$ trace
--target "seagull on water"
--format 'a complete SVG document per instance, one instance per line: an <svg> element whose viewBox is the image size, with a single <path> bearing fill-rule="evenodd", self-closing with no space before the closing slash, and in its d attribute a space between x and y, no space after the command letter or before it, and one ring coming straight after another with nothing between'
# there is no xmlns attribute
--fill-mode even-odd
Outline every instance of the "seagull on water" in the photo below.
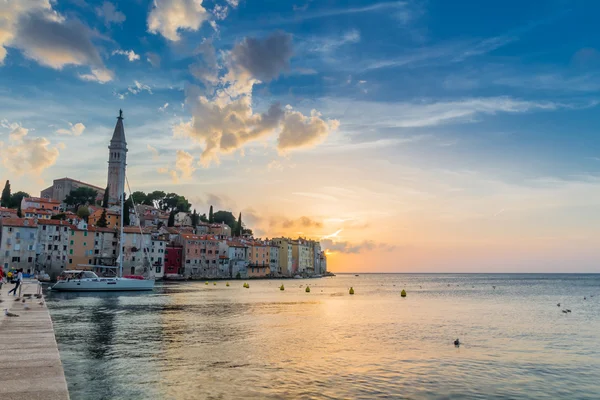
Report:
<svg viewBox="0 0 600 400"><path fill-rule="evenodd" d="M458 338L453 342L456 347L459 347L460 346L460 342Z"/></svg>
<svg viewBox="0 0 600 400"><path fill-rule="evenodd" d="M567 314L569 312L566 310L562 310L563 313Z"/></svg>
<svg viewBox="0 0 600 400"><path fill-rule="evenodd" d="M4 312L5 316L10 317L19 317L19 315L15 314L12 313L7 310L9 309L4 309Z"/></svg>
<svg viewBox="0 0 600 400"><path fill-rule="evenodd" d="M557 307L560 307L561 304L559 303L557 303Z"/></svg>
<svg viewBox="0 0 600 400"><path fill-rule="evenodd" d="M570 309L566 309L566 312L571 313L571 310Z"/></svg>
<svg viewBox="0 0 600 400"><path fill-rule="evenodd" d="M30 306L27 304L24 305L24 310L30 310Z"/></svg>

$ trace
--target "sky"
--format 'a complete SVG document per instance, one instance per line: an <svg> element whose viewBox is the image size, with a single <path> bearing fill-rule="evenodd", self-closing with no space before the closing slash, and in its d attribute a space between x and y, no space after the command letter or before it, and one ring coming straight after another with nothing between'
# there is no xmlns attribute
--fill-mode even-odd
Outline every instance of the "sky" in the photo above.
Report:
<svg viewBox="0 0 600 400"><path fill-rule="evenodd" d="M108 145L119 109L123 109L128 148L128 178L132 190L174 192L186 196L201 214L211 206L242 214L244 223L260 237L300 236L318 239L327 250L329 270L359 272L600 272L600 35L596 20L600 7L596 1L432 0L380 1L302 0L132 0L126 1L42 0L0 0L0 180L10 179L13 191L23 190L36 195L54 180L65 176L106 187Z"/></svg>

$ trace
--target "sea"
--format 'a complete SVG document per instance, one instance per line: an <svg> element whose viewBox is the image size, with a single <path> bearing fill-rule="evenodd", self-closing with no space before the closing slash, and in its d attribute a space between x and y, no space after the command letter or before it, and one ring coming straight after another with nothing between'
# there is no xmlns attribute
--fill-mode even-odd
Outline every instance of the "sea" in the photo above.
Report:
<svg viewBox="0 0 600 400"><path fill-rule="evenodd" d="M47 298L71 399L432 399L600 399L600 275L590 274L357 274L342 274L321 279L247 280L250 288L243 288L243 280L197 282L158 283L153 293L109 293L97 294L49 292ZM403 288L408 296L401 298Z"/></svg>

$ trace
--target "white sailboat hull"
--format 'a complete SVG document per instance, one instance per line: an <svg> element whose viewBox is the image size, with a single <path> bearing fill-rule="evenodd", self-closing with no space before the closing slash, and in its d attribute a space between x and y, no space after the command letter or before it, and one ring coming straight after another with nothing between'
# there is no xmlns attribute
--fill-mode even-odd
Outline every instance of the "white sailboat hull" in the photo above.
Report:
<svg viewBox="0 0 600 400"><path fill-rule="evenodd" d="M52 290L61 291L95 292L104 291L146 291L153 290L155 282L154 280L146 279L110 278L85 278L79 279L61 280L52 286Z"/></svg>

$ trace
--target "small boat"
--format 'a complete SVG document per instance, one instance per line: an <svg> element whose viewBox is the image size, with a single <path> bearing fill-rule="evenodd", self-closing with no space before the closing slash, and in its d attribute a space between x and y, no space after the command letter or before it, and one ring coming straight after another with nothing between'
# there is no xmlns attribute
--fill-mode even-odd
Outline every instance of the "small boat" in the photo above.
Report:
<svg viewBox="0 0 600 400"><path fill-rule="evenodd" d="M303 278L299 275L296 275L295 274L294 279L301 279Z"/></svg>
<svg viewBox="0 0 600 400"><path fill-rule="evenodd" d="M355 277L358 277L360 275L356 274L355 273Z"/></svg>

